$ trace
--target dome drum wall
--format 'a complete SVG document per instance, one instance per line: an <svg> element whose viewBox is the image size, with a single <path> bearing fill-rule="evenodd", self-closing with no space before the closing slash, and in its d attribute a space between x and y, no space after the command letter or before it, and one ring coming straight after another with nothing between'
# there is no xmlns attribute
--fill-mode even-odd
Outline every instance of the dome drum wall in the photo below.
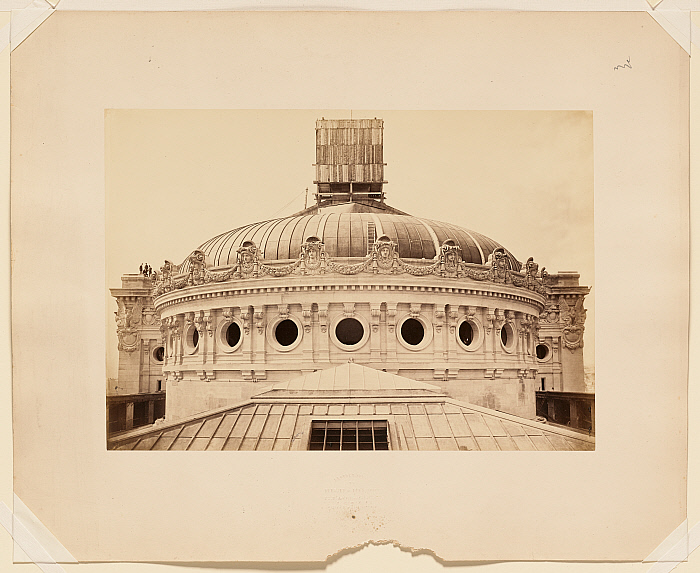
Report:
<svg viewBox="0 0 700 573"><path fill-rule="evenodd" d="M440 287L410 287L418 290L369 290L370 284L361 289L297 290L283 293L254 293L232 297L180 297L186 299L162 308L162 318L170 341L163 366L167 381L168 418L172 420L202 411L212 402L217 408L223 401L246 398L260 388L253 381L268 383L287 380L303 372L320 369L352 361L414 378L442 385L450 394L477 404L487 404L494 391L493 381L483 396L475 394L475 389L486 380L499 376L499 388L505 380L520 381L510 396L500 395L499 407L521 415L534 399L533 381L537 363L535 351L535 319L539 314L542 304L474 294L440 292ZM498 329L509 324L516 333L513 352L505 352ZM420 340L407 336L400 326L416 320L424 329ZM223 334L231 323L240 326L240 338L232 349ZM461 341L458 325L467 321L476 335ZM291 339L287 328L281 341L275 340L280 327L288 322L293 324ZM192 349L192 330L200 331L197 348ZM518 393L532 396L525 403ZM338 333L341 326L349 328L347 333ZM285 303L292 297L299 302ZM188 335L178 338L178 331ZM495 306L482 306L486 302Z"/></svg>
<svg viewBox="0 0 700 573"><path fill-rule="evenodd" d="M537 370L543 366L560 373L562 360L579 360L559 355L544 366L536 354L541 316L545 316L552 297L546 272L530 259L522 266L506 249L476 233L411 217L362 212L359 218L337 217L338 226L349 229L349 235L326 233L331 228L309 218L302 231L289 234L273 222L254 225L216 238L195 251L179 266L166 261L154 281L152 300L161 318L165 353L162 373L167 377L167 419L173 420L245 399L260 391L259 383L281 382L310 371L320 370L351 361L423 381L437 383L454 398L525 417L534 417ZM570 322L552 327L554 337L568 335L573 349L584 327ZM588 288L571 286L574 279L555 275L550 279L561 286L561 296L579 289L578 301ZM386 234L391 219L394 230L412 227L407 244L398 230L396 240ZM284 226L299 226L301 218L287 218ZM353 241L353 228L361 238L367 230L366 242ZM347 242L360 248L357 252L340 247ZM274 254L269 249L270 240L278 244ZM372 233L360 223L373 222ZM473 244L461 240L468 234ZM334 213L324 215L326 224Z"/></svg>

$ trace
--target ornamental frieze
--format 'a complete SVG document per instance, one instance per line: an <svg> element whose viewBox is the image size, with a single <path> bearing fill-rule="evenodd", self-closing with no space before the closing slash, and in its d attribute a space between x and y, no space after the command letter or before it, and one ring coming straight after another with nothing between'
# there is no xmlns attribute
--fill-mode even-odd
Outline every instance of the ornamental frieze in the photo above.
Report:
<svg viewBox="0 0 700 573"><path fill-rule="evenodd" d="M192 253L182 265L178 266L166 260L159 273L154 274L153 297L186 287L266 276L279 277L294 275L316 275L323 274L356 275L361 273L424 276L432 275L449 278L464 279L510 285L542 294L546 292L546 275L544 267L539 274L537 263L530 257L518 272L508 268L508 257L504 248L497 248L488 257L486 267L462 261L461 249L451 239L444 242L434 260L430 264L417 265L403 260L399 257L396 243L386 236L381 236L374 244L371 252L360 262L349 264L342 264L327 258L324 243L316 237L310 237L301 246L299 256L296 260L284 265L267 264L261 259L258 247L251 241L246 241L237 251L236 263L233 267L219 271L207 268L205 254L199 250Z"/></svg>

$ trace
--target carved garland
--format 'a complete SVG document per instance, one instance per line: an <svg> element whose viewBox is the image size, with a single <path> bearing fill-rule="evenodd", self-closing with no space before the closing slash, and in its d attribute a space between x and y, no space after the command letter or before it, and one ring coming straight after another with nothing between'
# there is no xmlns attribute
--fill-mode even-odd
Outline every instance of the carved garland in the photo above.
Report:
<svg viewBox="0 0 700 573"><path fill-rule="evenodd" d="M237 262L232 268L217 272L206 269L205 253L195 250L182 265L178 266L166 260L161 270L154 278L153 296L156 297L173 290L214 282L222 282L234 279L256 278L262 275L281 277L293 274L308 275L331 273L354 275L364 272L371 272L375 274L408 274L414 276L436 275L445 277L464 278L501 284L508 284L545 294L546 273L538 276L538 265L530 257L519 273L508 269L508 258L505 249L497 248L488 257L488 269L476 268L462 260L460 248L451 240L445 241L434 261L427 265L415 265L399 259L397 244L384 235L374 243L372 251L364 260L354 264L342 264L327 259L324 244L316 237L309 238L301 247L298 259L283 266L267 265L260 260L260 251L252 241L246 241L237 251ZM176 276L182 269L188 269L186 276Z"/></svg>

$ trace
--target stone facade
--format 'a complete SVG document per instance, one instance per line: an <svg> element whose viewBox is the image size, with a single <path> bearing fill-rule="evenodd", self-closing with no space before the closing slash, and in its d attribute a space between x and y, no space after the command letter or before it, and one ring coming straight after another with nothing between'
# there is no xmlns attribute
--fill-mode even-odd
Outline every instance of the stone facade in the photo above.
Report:
<svg viewBox="0 0 700 573"><path fill-rule="evenodd" d="M581 341L583 320L579 302L589 289L577 286L578 276L528 273L529 260L519 273L499 266L499 252L492 256L489 266L463 263L457 250L447 243L433 262L401 260L391 240L380 238L366 260L337 262L325 257L323 245L313 236L302 245L297 261L285 264L261 262L254 244L242 245L238 264L228 268L208 268L206 257L197 250L179 267L167 262L154 279L136 278L143 290L150 281L155 302L141 291L113 289L122 310L117 316L121 333L120 374L135 381L138 371L140 388L161 374L166 381L166 414L170 421L247 399L259 391L260 383L280 382L313 370L326 369L349 361L439 385L450 397L532 419L535 411L535 391L544 379L574 391L583 380ZM152 374L152 347L164 346L162 370ZM136 322L132 314L153 308L156 315ZM537 350L544 344L550 352L544 360L537 357ZM282 326L292 332L288 340L279 340ZM344 329L356 329L349 340ZM562 312L566 299L573 302Z"/></svg>
<svg viewBox="0 0 700 573"><path fill-rule="evenodd" d="M164 348L162 344L161 323L153 303L151 278L139 275L122 275L122 288L111 288L111 294L116 300L118 309L115 313L117 328L119 358L117 384L108 388L107 395L119 395L149 393L165 390L165 379L163 374Z"/></svg>

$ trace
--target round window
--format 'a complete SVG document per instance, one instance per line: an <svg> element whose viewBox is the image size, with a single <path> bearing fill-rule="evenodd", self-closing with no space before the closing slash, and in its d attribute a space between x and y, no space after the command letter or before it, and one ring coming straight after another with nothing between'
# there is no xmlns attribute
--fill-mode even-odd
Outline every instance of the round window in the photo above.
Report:
<svg viewBox="0 0 700 573"><path fill-rule="evenodd" d="M401 336L406 343L413 346L417 346L423 341L425 334L425 329L422 323L418 319L410 318L405 320L401 326Z"/></svg>
<svg viewBox="0 0 700 573"><path fill-rule="evenodd" d="M199 333L194 325L190 325L187 329L184 338L183 350L190 355L197 353L199 338Z"/></svg>
<svg viewBox="0 0 700 573"><path fill-rule="evenodd" d="M364 334L364 327L361 322L354 318L344 318L336 325L335 332L336 337L340 343L349 346L357 345L363 338Z"/></svg>
<svg viewBox="0 0 700 573"><path fill-rule="evenodd" d="M539 360L545 360L549 355L549 348L547 345L543 344L538 344L536 347L536 355Z"/></svg>
<svg viewBox="0 0 700 573"><path fill-rule="evenodd" d="M158 346L160 347L155 348L153 352L153 358L158 362L163 362L165 353L164 347L162 346Z"/></svg>
<svg viewBox="0 0 700 573"><path fill-rule="evenodd" d="M466 346L470 346L474 339L474 332L472 326L469 322L465 320L466 321L462 322L459 328L459 337L461 342Z"/></svg>
<svg viewBox="0 0 700 573"><path fill-rule="evenodd" d="M231 347L235 347L239 342L241 338L241 331L240 327L236 322L232 322L226 329L225 339L227 344Z"/></svg>
<svg viewBox="0 0 700 573"><path fill-rule="evenodd" d="M501 340L503 347L506 352L511 353L515 350L516 342L515 332L512 325L509 323L505 323L501 329Z"/></svg>
<svg viewBox="0 0 700 573"><path fill-rule="evenodd" d="M289 319L286 319L279 322L275 328L274 335L278 344L285 347L292 345L297 340L299 332L298 328L295 322Z"/></svg>

